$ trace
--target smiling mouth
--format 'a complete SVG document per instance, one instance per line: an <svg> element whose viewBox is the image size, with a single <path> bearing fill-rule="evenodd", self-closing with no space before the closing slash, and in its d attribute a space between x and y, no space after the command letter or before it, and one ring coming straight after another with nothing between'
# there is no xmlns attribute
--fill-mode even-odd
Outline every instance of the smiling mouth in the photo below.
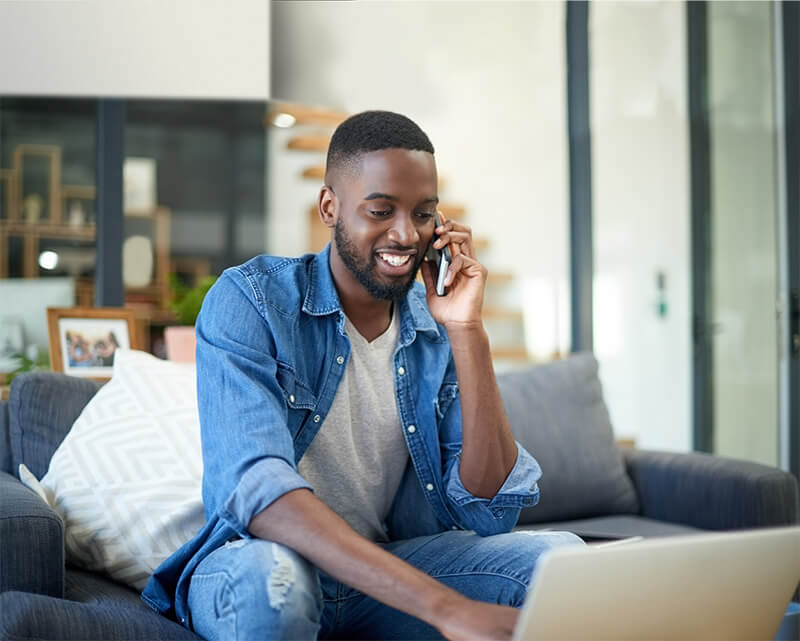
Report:
<svg viewBox="0 0 800 641"><path fill-rule="evenodd" d="M411 256L409 255L399 255L379 252L377 256L387 263L392 266L397 267L404 265L410 260Z"/></svg>

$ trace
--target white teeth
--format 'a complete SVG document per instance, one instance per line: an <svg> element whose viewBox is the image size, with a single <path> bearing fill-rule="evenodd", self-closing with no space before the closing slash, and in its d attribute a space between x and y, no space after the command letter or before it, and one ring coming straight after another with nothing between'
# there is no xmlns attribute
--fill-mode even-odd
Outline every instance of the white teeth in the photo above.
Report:
<svg viewBox="0 0 800 641"><path fill-rule="evenodd" d="M400 266L404 264L409 260L410 256L406 255L401 256L383 253L380 253L379 256L388 263L394 266Z"/></svg>

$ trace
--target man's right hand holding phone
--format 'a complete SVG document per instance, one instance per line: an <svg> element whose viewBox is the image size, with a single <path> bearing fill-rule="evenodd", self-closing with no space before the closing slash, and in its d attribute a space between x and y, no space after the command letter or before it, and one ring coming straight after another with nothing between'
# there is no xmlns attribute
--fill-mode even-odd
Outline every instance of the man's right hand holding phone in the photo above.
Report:
<svg viewBox="0 0 800 641"><path fill-rule="evenodd" d="M445 296L437 296L436 285L438 276L436 264L431 260L424 261L422 267L423 279L426 285L428 306L435 320L449 329L472 325L483 325L481 315L487 271L475 258L472 240L472 232L470 228L451 219L447 219L439 215L440 224L434 229L433 250L442 250L445 246L449 247L452 259L444 278Z"/></svg>

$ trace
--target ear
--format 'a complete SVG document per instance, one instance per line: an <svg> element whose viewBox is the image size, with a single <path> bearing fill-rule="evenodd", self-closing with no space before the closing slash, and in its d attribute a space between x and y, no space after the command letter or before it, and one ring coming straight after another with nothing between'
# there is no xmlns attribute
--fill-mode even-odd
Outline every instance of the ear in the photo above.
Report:
<svg viewBox="0 0 800 641"><path fill-rule="evenodd" d="M336 195L330 187L326 185L321 188L318 200L318 212L321 220L327 227L332 228L335 226L338 215L339 204Z"/></svg>

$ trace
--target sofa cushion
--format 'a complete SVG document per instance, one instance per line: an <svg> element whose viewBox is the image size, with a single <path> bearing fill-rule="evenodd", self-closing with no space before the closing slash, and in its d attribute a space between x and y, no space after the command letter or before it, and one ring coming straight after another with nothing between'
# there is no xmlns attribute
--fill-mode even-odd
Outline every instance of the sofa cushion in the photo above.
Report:
<svg viewBox="0 0 800 641"><path fill-rule="evenodd" d="M19 464L24 463L37 478L41 478L46 472L53 454L85 406L101 386L98 382L49 372L32 372L16 377L12 383L8 405L10 424L11 473L16 475Z"/></svg>
<svg viewBox="0 0 800 641"><path fill-rule="evenodd" d="M64 518L67 559L79 566L94 570L104 570L117 580L141 589L157 566L194 535L205 521L201 496L202 462L194 364L182 364L164 361L143 352L119 349L115 356L112 378L90 401L52 458L48 472L40 481L22 478Z"/></svg>
<svg viewBox="0 0 800 641"><path fill-rule="evenodd" d="M30 593L11 591L0 594L0 639L28 640L57 639L110 641L117 640L134 641L181 640L196 641L201 638L177 623L155 613L133 595L133 599L122 596L111 586L101 587L97 581L93 583L100 590L86 601L61 599Z"/></svg>
<svg viewBox="0 0 800 641"><path fill-rule="evenodd" d="M615 442L608 412L602 396L597 360L590 354L577 354L560 361L498 375L498 385L515 438L538 460L543 472L539 485L541 494L538 506L522 509L519 524L569 520L599 515L636 514L639 510L637 495L625 468L621 452Z"/></svg>

